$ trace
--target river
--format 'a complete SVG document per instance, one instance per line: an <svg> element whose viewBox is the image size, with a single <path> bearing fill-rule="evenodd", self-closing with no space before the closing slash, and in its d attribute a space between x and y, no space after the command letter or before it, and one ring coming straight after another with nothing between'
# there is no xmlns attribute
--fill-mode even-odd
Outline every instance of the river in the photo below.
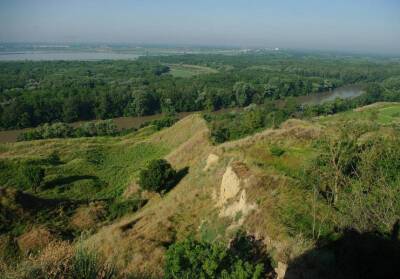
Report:
<svg viewBox="0 0 400 279"><path fill-rule="evenodd" d="M95 52L73 51L68 52L52 51L21 51L19 52L0 52L0 61L54 61L58 60L71 61L85 61L108 60L132 60L137 59L140 55L133 53L102 52Z"/></svg>
<svg viewBox="0 0 400 279"><path fill-rule="evenodd" d="M345 86L337 88L331 91L328 91L314 94L306 96L301 96L296 98L297 101L302 104L307 105L311 105L322 104L326 102L334 100L337 98L345 99L358 97L359 96L363 94L365 92L358 86L353 85L351 86Z"/></svg>

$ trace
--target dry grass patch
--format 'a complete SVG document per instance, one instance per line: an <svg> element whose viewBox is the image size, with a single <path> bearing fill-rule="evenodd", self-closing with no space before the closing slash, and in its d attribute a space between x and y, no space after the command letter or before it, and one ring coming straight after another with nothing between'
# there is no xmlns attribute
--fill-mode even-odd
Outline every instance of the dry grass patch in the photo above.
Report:
<svg viewBox="0 0 400 279"><path fill-rule="evenodd" d="M71 219L71 225L76 228L80 230L91 230L96 229L105 218L106 212L105 206L103 202L95 202L85 206L79 207L74 214Z"/></svg>
<svg viewBox="0 0 400 279"><path fill-rule="evenodd" d="M33 261L33 265L39 266L43 273L45 274L46 278L57 278L62 279L70 273L74 255L74 249L72 245L67 242L63 241L56 241L49 243L39 256Z"/></svg>
<svg viewBox="0 0 400 279"><path fill-rule="evenodd" d="M17 240L18 246L24 255L28 255L32 253L36 253L42 250L50 243L56 239L56 238L47 228L43 227L35 227L18 237Z"/></svg>

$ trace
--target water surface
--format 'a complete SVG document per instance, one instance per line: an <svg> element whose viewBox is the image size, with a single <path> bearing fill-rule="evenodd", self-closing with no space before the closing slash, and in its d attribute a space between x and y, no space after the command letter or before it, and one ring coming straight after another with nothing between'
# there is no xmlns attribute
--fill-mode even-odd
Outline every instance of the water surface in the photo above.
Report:
<svg viewBox="0 0 400 279"><path fill-rule="evenodd" d="M307 105L311 105L322 104L326 102L335 100L337 98L345 99L358 97L359 96L363 94L365 92L358 86L344 86L335 89L331 91L329 91L318 93L312 94L314 95L302 96L298 97L297 100L302 104Z"/></svg>
<svg viewBox="0 0 400 279"><path fill-rule="evenodd" d="M54 61L58 60L79 61L107 60L132 60L138 58L140 55L132 53L101 52L84 52L72 51L68 52L52 51L23 51L19 52L0 52L0 61Z"/></svg>

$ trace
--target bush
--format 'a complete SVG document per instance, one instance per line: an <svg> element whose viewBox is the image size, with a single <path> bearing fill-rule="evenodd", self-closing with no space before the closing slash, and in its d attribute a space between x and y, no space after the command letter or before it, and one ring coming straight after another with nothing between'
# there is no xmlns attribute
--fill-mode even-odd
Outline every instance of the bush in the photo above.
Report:
<svg viewBox="0 0 400 279"><path fill-rule="evenodd" d="M99 165L103 163L105 159L105 156L103 151L102 148L96 147L86 151L86 158L87 162L88 162L95 165Z"/></svg>
<svg viewBox="0 0 400 279"><path fill-rule="evenodd" d="M153 121L143 123L140 127L145 127L149 125L154 125L158 131L164 128L170 127L174 124L179 120L178 118L172 115L167 115L160 119L152 120Z"/></svg>
<svg viewBox="0 0 400 279"><path fill-rule="evenodd" d="M38 166L28 164L30 165L26 165L23 169L23 175L26 181L32 188L34 192L37 192L37 189L41 184L44 178L45 174L45 173L44 169Z"/></svg>
<svg viewBox="0 0 400 279"><path fill-rule="evenodd" d="M47 159L48 163L52 165L57 165L61 163L61 160L58 153L55 151L53 151L49 156Z"/></svg>
<svg viewBox="0 0 400 279"><path fill-rule="evenodd" d="M200 242L193 239L189 238L181 242L176 243L170 246L166 254L164 273L165 278L240 278L244 279L249 278L255 279L260 278L264 278L267 270L265 264L253 257L252 251L254 247L245 236L238 241L234 241L232 246L227 248L223 245L218 243L212 244L205 242ZM232 247L236 244L240 245L237 247ZM236 252L240 250L240 254Z"/></svg>
<svg viewBox="0 0 400 279"><path fill-rule="evenodd" d="M336 139L327 138L319 144L320 153L308 168L303 185L308 188L311 184L316 195L331 208L331 212L338 216L335 222L344 228L353 228L360 232L369 231L377 231L381 233L389 233L400 215L400 206L399 199L400 189L399 185L400 177L399 171L400 167L400 141L398 132L394 132L393 137L383 137L378 134L369 133L369 137L364 137L366 131L358 132L356 125L351 125L349 130L343 130Z"/></svg>
<svg viewBox="0 0 400 279"><path fill-rule="evenodd" d="M19 138L17 139L21 141L34 140L44 139L59 138L67 138L73 136L74 130L72 127L67 124L63 123L59 123L49 124L47 123L43 125L28 131L20 134Z"/></svg>
<svg viewBox="0 0 400 279"><path fill-rule="evenodd" d="M107 279L115 277L116 271L114 267L101 262L98 255L92 252L86 250L81 247L79 247L75 253L73 260L72 267L72 278L98 279Z"/></svg>
<svg viewBox="0 0 400 279"><path fill-rule="evenodd" d="M79 127L75 129L74 133L74 137L85 137L106 136L113 136L117 134L118 130L116 125L113 120L109 119L110 120L105 120L94 122L87 122L83 124Z"/></svg>
<svg viewBox="0 0 400 279"><path fill-rule="evenodd" d="M274 156L278 157L282 156L285 152L285 150L279 147L274 145L275 146L271 146L270 149L270 153Z"/></svg>
<svg viewBox="0 0 400 279"><path fill-rule="evenodd" d="M152 161L148 164L146 169L141 170L139 174L139 184L142 189L151 191L162 192L167 190L171 188L174 184L177 173L167 161L163 159L159 159Z"/></svg>
<svg viewBox="0 0 400 279"><path fill-rule="evenodd" d="M90 137L101 136L114 136L118 134L118 129L116 125L112 119L93 122L87 122L76 128L64 123L45 124L36 128L27 131L22 133L18 137L18 141L24 141L45 139L62 138Z"/></svg>
<svg viewBox="0 0 400 279"><path fill-rule="evenodd" d="M120 202L115 202L110 205L108 209L108 218L109 220L113 220L121 217L125 215L125 214L132 213L138 210L145 204L145 200L138 198L136 198L131 200Z"/></svg>
<svg viewBox="0 0 400 279"><path fill-rule="evenodd" d="M230 132L228 128L224 127L221 125L214 125L211 130L211 137L215 143L220 144L218 143L222 143L230 139Z"/></svg>

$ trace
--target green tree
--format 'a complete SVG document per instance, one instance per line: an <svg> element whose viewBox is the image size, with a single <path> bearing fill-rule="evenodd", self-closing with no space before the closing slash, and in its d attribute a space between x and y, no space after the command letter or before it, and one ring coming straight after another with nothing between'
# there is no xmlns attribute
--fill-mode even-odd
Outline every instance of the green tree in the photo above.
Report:
<svg viewBox="0 0 400 279"><path fill-rule="evenodd" d="M383 91L382 87L378 84L377 83L373 83L373 84L368 85L366 92L367 93L363 96L366 101L366 103L372 103L381 100L382 91Z"/></svg>
<svg viewBox="0 0 400 279"><path fill-rule="evenodd" d="M175 181L176 172L170 164L166 160L162 159L157 159L159 160L154 160L149 163L146 168L140 171L139 176L139 183L140 187L146 190L160 192L167 190L172 186Z"/></svg>
<svg viewBox="0 0 400 279"><path fill-rule="evenodd" d="M134 98L133 103L134 101L134 106L135 114L138 116L148 115L157 111L159 106L158 105L155 96L151 93L147 92L143 90L137 90L134 94Z"/></svg>
<svg viewBox="0 0 400 279"><path fill-rule="evenodd" d="M245 112L244 117L244 124L248 130L253 132L259 128L263 127L264 123L263 114L262 116L263 111L255 109L251 109L251 110Z"/></svg>
<svg viewBox="0 0 400 279"><path fill-rule="evenodd" d="M62 118L63 116L63 121L68 123L71 122L78 120L79 116L79 103L77 99L78 98L69 97L71 98L66 99L64 104L63 105L62 110L63 108L63 113Z"/></svg>
<svg viewBox="0 0 400 279"><path fill-rule="evenodd" d="M249 105L251 101L251 99L255 92L253 86L247 83L242 82L238 82L234 85L233 89L236 99L236 101L237 105L241 107Z"/></svg>
<svg viewBox="0 0 400 279"><path fill-rule="evenodd" d="M226 127L222 124L217 123L213 123L211 130L211 137L215 143L222 143L230 139L230 131L228 127Z"/></svg>

